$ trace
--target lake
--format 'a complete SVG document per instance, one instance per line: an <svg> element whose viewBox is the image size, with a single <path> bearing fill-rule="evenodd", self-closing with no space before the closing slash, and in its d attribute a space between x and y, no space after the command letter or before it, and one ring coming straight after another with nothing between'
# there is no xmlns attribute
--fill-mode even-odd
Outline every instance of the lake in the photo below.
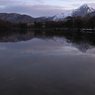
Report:
<svg viewBox="0 0 95 95"><path fill-rule="evenodd" d="M0 95L95 95L95 46L86 40L79 40L81 41L74 39L70 40L70 37L51 35L53 36L49 35L48 36L44 34L36 34L33 32L29 32L25 34L20 34L18 33L0 37Z"/></svg>

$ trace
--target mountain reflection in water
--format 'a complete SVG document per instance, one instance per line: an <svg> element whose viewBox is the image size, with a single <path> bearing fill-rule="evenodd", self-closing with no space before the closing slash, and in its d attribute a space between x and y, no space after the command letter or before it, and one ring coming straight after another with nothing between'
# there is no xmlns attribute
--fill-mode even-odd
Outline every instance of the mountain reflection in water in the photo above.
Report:
<svg viewBox="0 0 95 95"><path fill-rule="evenodd" d="M66 35L62 36L51 35L50 34L44 35L33 32L26 32L25 34L19 33L4 35L0 35L0 95L95 95L95 57L94 52L95 54L94 34L92 35L87 34L78 36L76 35L74 36L70 34L71 35Z"/></svg>
<svg viewBox="0 0 95 95"><path fill-rule="evenodd" d="M78 36L80 35L75 36L71 35L73 36L69 35L62 35L64 36L60 35L62 36L58 35L50 35L40 34L36 34L35 32L31 32L27 31L29 32L23 33L19 34L21 33L10 34L6 36L4 34L0 39L1 44L3 42L18 42L31 40L35 38L46 40L46 41L51 40L55 41L59 43L61 43L65 46L78 48L77 49L84 53L95 53L94 46L95 48L95 39L94 41L95 34L93 35L94 34L88 35L90 34L86 35L84 35Z"/></svg>

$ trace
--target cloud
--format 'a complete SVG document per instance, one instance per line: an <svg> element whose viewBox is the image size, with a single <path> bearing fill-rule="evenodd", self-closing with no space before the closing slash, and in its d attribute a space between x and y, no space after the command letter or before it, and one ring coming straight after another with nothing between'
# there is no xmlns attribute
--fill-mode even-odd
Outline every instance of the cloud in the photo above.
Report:
<svg viewBox="0 0 95 95"><path fill-rule="evenodd" d="M0 12L3 13L1 12L6 13L17 13L30 15L34 17L43 16L51 16L55 15L59 13L62 13L64 11L63 7L56 6L46 5L14 5L16 6L12 5L14 6L7 6L3 8L0 8Z"/></svg>
<svg viewBox="0 0 95 95"><path fill-rule="evenodd" d="M42 0L35 0L35 4L38 4L36 3L40 4L44 4L44 1Z"/></svg>
<svg viewBox="0 0 95 95"><path fill-rule="evenodd" d="M72 4L72 6L78 7L76 6L81 6L81 4L77 3L79 4Z"/></svg>
<svg viewBox="0 0 95 95"><path fill-rule="evenodd" d="M12 5L13 3L13 5L19 2L20 3L19 1L13 0L15 1L11 0L0 0L0 5L5 5L3 6L8 5Z"/></svg>
<svg viewBox="0 0 95 95"><path fill-rule="evenodd" d="M36 4L44 4L44 1L42 0L30 0L32 1L28 0L24 1L26 0L0 0L0 4L1 6L4 5L2 6L11 5L18 5L31 4L29 5L33 4L31 5Z"/></svg>

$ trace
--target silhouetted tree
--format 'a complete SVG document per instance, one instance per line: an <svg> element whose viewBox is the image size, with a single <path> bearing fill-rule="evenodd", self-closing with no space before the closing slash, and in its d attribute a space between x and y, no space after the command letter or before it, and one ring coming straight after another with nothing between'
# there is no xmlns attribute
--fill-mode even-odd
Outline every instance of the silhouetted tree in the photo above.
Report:
<svg viewBox="0 0 95 95"><path fill-rule="evenodd" d="M83 22L81 17L76 17L74 21L74 22L75 29L76 27L79 31L82 27L83 29Z"/></svg>

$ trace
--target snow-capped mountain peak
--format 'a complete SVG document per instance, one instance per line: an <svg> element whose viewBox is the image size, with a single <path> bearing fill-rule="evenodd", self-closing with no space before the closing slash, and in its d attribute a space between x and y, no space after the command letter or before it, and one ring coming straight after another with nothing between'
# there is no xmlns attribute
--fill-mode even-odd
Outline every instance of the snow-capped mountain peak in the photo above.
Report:
<svg viewBox="0 0 95 95"><path fill-rule="evenodd" d="M84 4L78 8L77 9L64 11L62 14L59 14L55 15L53 21L58 21L63 20L67 17L70 16L74 17L79 16L83 17L84 16L95 11L95 3L87 3L85 4Z"/></svg>
<svg viewBox="0 0 95 95"><path fill-rule="evenodd" d="M78 8L74 10L74 12L72 16L75 16L73 17L78 16L79 16L83 17L88 14L95 11L95 4L91 3L86 3L88 4L84 4Z"/></svg>
<svg viewBox="0 0 95 95"><path fill-rule="evenodd" d="M72 16L74 10L68 10L63 13L55 15L54 19L53 20L53 21L57 21L62 20L67 17L70 16Z"/></svg>
<svg viewBox="0 0 95 95"><path fill-rule="evenodd" d="M79 7L82 8L80 7L89 8L95 9L95 3L86 3L81 6Z"/></svg>
<svg viewBox="0 0 95 95"><path fill-rule="evenodd" d="M95 4L93 3L87 3L85 4L84 4L77 9L77 10L84 9L88 11L88 13L91 12L95 11Z"/></svg>

